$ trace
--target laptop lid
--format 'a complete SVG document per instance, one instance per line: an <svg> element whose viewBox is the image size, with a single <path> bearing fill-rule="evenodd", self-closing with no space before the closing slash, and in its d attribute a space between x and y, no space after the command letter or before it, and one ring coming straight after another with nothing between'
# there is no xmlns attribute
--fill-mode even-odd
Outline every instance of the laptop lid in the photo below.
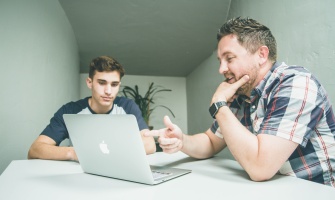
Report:
<svg viewBox="0 0 335 200"><path fill-rule="evenodd" d="M63 117L65 121L69 134L72 143L83 171L87 173L125 180L147 184L154 185L191 172L191 170L150 166L147 159L145 150L135 116L126 114L120 115L94 114L64 114ZM163 171L164 177L154 180L151 167L156 171Z"/></svg>

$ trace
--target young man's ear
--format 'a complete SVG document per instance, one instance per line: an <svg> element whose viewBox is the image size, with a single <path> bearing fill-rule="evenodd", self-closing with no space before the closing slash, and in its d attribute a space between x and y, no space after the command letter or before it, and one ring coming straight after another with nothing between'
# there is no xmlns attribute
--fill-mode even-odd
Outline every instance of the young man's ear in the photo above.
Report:
<svg viewBox="0 0 335 200"><path fill-rule="evenodd" d="M266 62L267 62L269 54L269 50L267 46L261 46L258 51L259 59L260 57L259 62L259 64L262 65Z"/></svg>
<svg viewBox="0 0 335 200"><path fill-rule="evenodd" d="M92 89L92 79L88 77L86 80L87 87L90 89Z"/></svg>

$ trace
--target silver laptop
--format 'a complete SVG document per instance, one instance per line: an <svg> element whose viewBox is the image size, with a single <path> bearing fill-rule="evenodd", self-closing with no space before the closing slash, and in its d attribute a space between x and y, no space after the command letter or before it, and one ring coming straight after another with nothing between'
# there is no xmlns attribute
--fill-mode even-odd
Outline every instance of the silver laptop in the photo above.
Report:
<svg viewBox="0 0 335 200"><path fill-rule="evenodd" d="M148 162L136 119L134 115L82 114L64 114L63 116L69 133L70 139L76 152L80 164L84 172L97 175L103 176L135 182L152 185L158 184L191 172L191 170L173 168L169 168L162 166L150 166Z"/></svg>

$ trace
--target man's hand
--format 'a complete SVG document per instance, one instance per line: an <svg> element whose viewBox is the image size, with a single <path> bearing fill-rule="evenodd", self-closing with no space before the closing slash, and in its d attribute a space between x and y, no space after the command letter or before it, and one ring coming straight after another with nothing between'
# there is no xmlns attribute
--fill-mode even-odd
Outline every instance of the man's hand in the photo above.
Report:
<svg viewBox="0 0 335 200"><path fill-rule="evenodd" d="M244 75L244 76L234 83L231 84L226 82L222 82L217 89L212 98L211 104L219 101L223 101L227 102L230 107L230 103L238 96L236 93L238 89L246 83L248 82L249 78L249 76L248 75Z"/></svg>
<svg viewBox="0 0 335 200"><path fill-rule="evenodd" d="M173 153L177 152L182 149L183 145L183 134L180 128L176 125L172 123L168 116L165 116L164 119L165 128L159 130L155 130L149 131L144 133L144 136L158 136L158 141L164 153Z"/></svg>
<svg viewBox="0 0 335 200"><path fill-rule="evenodd" d="M33 143L30 148L28 154L28 159L38 159L59 160L67 160L78 161L78 159L75 151L73 147L56 146L56 142L52 139L49 137L44 135L40 135Z"/></svg>

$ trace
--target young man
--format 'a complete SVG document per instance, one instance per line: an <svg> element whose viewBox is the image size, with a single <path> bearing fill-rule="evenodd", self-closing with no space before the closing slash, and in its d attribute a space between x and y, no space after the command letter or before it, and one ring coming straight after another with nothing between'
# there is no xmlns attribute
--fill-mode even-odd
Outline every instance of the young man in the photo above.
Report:
<svg viewBox="0 0 335 200"><path fill-rule="evenodd" d="M80 100L75 102L70 102L62 106L54 115L51 119L49 124L32 144L29 151L28 156L29 159L35 159L68 160L78 160L73 147L60 147L59 144L64 140L69 137L63 118L63 114L134 114L137 120L144 145L147 154L155 153L156 149L155 143L153 137L143 137L144 132L148 131L148 127L144 120L138 107L133 101L124 97L118 97L117 95L120 88L121 80L124 74L124 68L115 59L106 56L102 56L92 60L89 67L89 76L86 80L87 86L92 92L92 96Z"/></svg>
<svg viewBox="0 0 335 200"><path fill-rule="evenodd" d="M173 153L180 150L190 156L201 159L210 157L221 151L224 147L228 147L234 157L246 171L253 181L262 181L270 179L277 173L285 175L289 175L335 187L335 119L330 101L327 97L327 93L318 80L304 68L299 66L289 66L284 63L276 62L276 42L270 30L265 26L252 19L235 18L228 21L221 27L217 36L218 42L217 56L220 63L219 72L225 77L225 81L220 84L213 96L210 105L210 114L215 120L211 127L204 133L192 135L186 135L165 116L164 121L167 128L146 133L147 136L160 136L158 140L164 152Z"/></svg>

